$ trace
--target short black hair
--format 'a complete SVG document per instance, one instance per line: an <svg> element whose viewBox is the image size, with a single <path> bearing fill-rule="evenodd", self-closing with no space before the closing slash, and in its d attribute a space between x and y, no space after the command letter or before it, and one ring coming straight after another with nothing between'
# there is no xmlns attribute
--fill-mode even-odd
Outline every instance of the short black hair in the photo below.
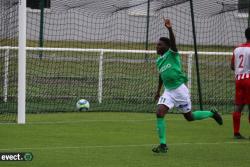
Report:
<svg viewBox="0 0 250 167"><path fill-rule="evenodd" d="M248 27L245 31L245 36L247 40L250 40L250 27Z"/></svg>
<svg viewBox="0 0 250 167"><path fill-rule="evenodd" d="M167 46L170 46L170 39L166 37L160 37L160 39L159 40L164 42Z"/></svg>

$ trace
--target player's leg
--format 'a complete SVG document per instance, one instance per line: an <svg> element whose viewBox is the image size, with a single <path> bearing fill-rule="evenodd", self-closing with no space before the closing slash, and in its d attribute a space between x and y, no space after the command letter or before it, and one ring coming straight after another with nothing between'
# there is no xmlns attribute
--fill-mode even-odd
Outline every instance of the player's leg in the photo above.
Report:
<svg viewBox="0 0 250 167"><path fill-rule="evenodd" d="M153 152L158 153L166 153L168 150L166 139L166 124L164 118L168 111L170 109L174 106L172 102L171 103L171 98L166 90L163 95L159 98L158 105L156 113L156 121L157 131L160 142L160 144L156 147L152 149Z"/></svg>
<svg viewBox="0 0 250 167"><path fill-rule="evenodd" d="M159 145L151 150L154 152L159 153L163 152L161 153L167 152L168 149L166 143L166 124L164 118L165 114L168 112L169 108L166 106L162 104L159 104L157 110L156 115L157 119L156 123L158 136L160 141L160 145Z"/></svg>
<svg viewBox="0 0 250 167"><path fill-rule="evenodd" d="M166 126L164 118L166 113L168 112L169 108L167 106L160 104L159 106L158 104L157 114L156 112L157 122L157 130L160 141L161 146L162 145L166 145Z"/></svg>
<svg viewBox="0 0 250 167"><path fill-rule="evenodd" d="M246 97L244 98L248 99L246 101L247 106L248 104L248 121L250 125L250 78L247 79L247 84L244 85L248 85L246 87L247 91L246 89ZM250 137L249 138L250 140Z"/></svg>
<svg viewBox="0 0 250 167"><path fill-rule="evenodd" d="M250 125L250 104L248 104L248 111L249 109L248 117L248 121Z"/></svg>
<svg viewBox="0 0 250 167"><path fill-rule="evenodd" d="M191 121L200 120L208 118L212 118L214 115L215 114L211 111L201 111L197 110L199 111L194 111L190 112L192 111L185 113L184 112L184 116L186 120Z"/></svg>
<svg viewBox="0 0 250 167"><path fill-rule="evenodd" d="M250 104L248 104L248 121L250 125ZM249 139L250 141L250 137L249 135Z"/></svg>
<svg viewBox="0 0 250 167"><path fill-rule="evenodd" d="M210 110L212 111L195 111L191 112L191 111L183 113L185 119L188 121L202 120L203 119L212 118L220 125L224 124L223 123L222 117L219 114L215 109Z"/></svg>
<svg viewBox="0 0 250 167"><path fill-rule="evenodd" d="M188 121L194 121L194 120L191 110L190 112L184 113L183 114L184 118Z"/></svg>
<svg viewBox="0 0 250 167"><path fill-rule="evenodd" d="M246 85L245 83L246 87L247 90L244 92L246 92L245 95L246 96L245 98L246 100L247 98L246 103L248 106L248 113L249 111L248 116L248 121L250 125L250 79L249 77L246 81Z"/></svg>
<svg viewBox="0 0 250 167"><path fill-rule="evenodd" d="M175 106L181 110L182 110L184 117L186 120L191 121L200 120L208 118L214 118L218 124L222 125L223 123L221 116L218 113L215 109L214 109L210 111L191 111L191 101L188 88L183 84L178 88L173 96L175 100Z"/></svg>
<svg viewBox="0 0 250 167"><path fill-rule="evenodd" d="M235 106L235 110L232 114L233 119L233 123L234 137L236 139L245 139L245 137L240 134L240 127L241 113L244 108L244 104L240 104L242 105L237 105Z"/></svg>
<svg viewBox="0 0 250 167"><path fill-rule="evenodd" d="M245 80L236 80L236 84L235 101L235 109L233 113L232 114L233 124L234 138L237 139L246 139L240 133L240 127L241 117L241 113L244 108L244 106L246 103L246 98L247 88Z"/></svg>

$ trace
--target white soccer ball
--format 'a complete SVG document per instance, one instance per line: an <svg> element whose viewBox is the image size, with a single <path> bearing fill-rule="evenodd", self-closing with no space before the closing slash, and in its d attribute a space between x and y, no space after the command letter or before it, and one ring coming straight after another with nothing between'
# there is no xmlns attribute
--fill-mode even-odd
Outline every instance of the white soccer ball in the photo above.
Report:
<svg viewBox="0 0 250 167"><path fill-rule="evenodd" d="M90 106L89 102L88 101L84 99L79 99L81 100L78 100L76 104L76 108L80 111L85 111L89 110Z"/></svg>

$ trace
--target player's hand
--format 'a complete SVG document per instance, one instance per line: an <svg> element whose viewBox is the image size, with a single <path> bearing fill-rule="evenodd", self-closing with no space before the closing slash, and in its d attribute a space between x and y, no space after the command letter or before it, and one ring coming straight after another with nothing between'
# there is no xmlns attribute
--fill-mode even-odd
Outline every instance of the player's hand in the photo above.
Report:
<svg viewBox="0 0 250 167"><path fill-rule="evenodd" d="M168 19L163 18L165 27L169 29L170 28L172 28L172 24L170 20Z"/></svg>
<svg viewBox="0 0 250 167"><path fill-rule="evenodd" d="M156 101L160 98L160 94L157 92L154 98L155 102Z"/></svg>

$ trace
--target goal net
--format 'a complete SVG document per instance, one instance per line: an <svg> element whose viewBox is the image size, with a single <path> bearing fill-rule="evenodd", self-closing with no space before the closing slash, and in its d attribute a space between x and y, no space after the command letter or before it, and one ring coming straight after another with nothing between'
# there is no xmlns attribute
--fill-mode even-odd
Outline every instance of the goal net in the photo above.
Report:
<svg viewBox="0 0 250 167"><path fill-rule="evenodd" d="M154 112L156 104L153 99L158 83L158 74L155 67L155 44L160 37L164 36L168 37L168 31L164 27L162 17L169 18L172 22L178 48L182 56L183 69L189 77L188 86L190 90L194 109L198 109L201 105L206 109L216 107L224 112L233 111L234 89L234 80L233 73L229 67L232 51L234 46L244 41L244 31L248 24L248 1L228 0L193 1L194 25L192 23L190 0L147 0L115 1L97 0L93 1L67 0L43 0L31 1L27 0L27 50L26 59L27 63L26 74L26 113L61 112L76 111L75 104L79 99L84 98L90 102L90 111L117 111ZM17 59L18 15L18 0L4 1L0 0L1 15L0 20L0 62L0 75L1 79L0 96L0 117L4 120L14 120L6 117L11 113L16 113L17 107ZM195 58L193 28L195 28L198 56ZM199 77L201 85L197 85Z"/></svg>

